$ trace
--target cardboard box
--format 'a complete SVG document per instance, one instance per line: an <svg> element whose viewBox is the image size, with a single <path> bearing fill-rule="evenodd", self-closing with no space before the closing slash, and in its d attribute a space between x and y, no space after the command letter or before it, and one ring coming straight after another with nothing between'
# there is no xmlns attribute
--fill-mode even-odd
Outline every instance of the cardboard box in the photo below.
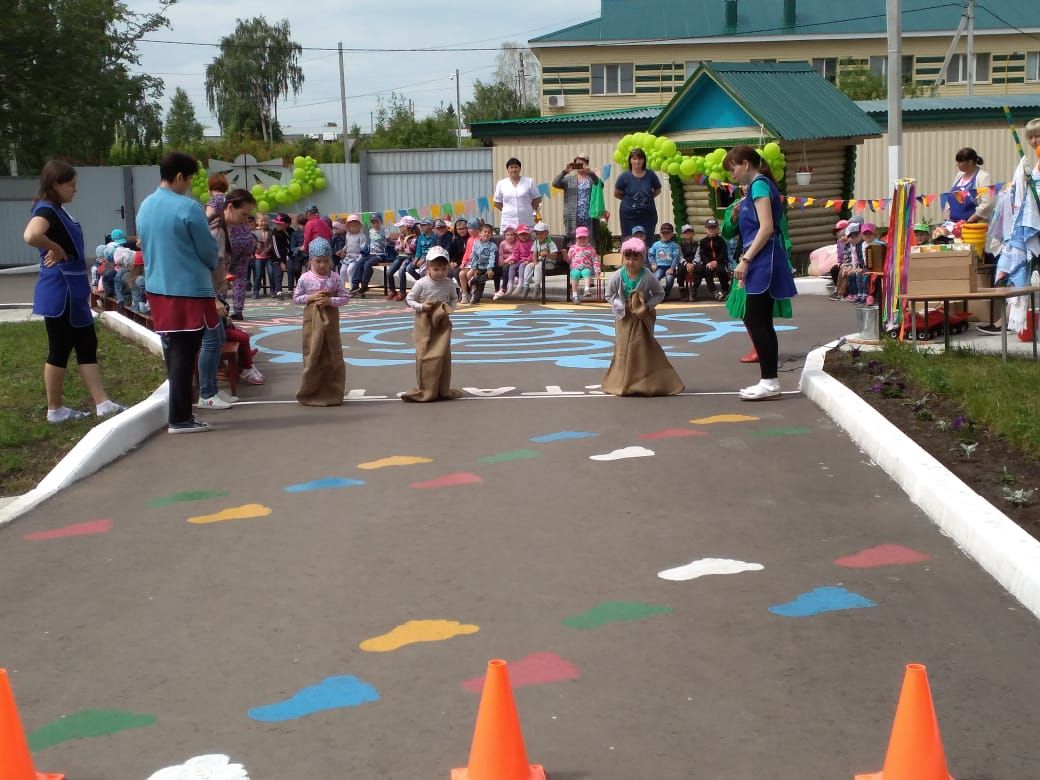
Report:
<svg viewBox="0 0 1040 780"><path fill-rule="evenodd" d="M907 295L929 295L946 296L958 293L975 292L979 286L974 251L969 248L950 251L944 251L912 253L909 259L908 286Z"/></svg>

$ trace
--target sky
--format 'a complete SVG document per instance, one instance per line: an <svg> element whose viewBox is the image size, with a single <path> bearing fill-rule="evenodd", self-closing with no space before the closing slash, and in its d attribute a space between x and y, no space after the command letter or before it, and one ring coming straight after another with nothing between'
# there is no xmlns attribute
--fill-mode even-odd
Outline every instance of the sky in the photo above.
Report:
<svg viewBox="0 0 1040 780"><path fill-rule="evenodd" d="M436 5L402 0L345 3L334 0L314 0L301 4L260 0L240 4L197 0L181 0L168 11L171 28L152 33L139 43L140 70L160 77L165 81L164 116L176 86L186 90L208 135L218 135L219 129L205 102L204 68L220 53L217 47L184 44L216 44L235 29L237 19L263 16L273 24L287 17L287 9L299 9L298 18L289 18L293 39L305 49L300 60L306 78L302 92L279 105L278 114L284 134L319 132L327 122L341 122L337 43L342 42L344 49L457 48L465 51L437 52L346 52L344 58L346 72L348 125L358 124L367 132L380 97L388 98L393 91L414 102L416 117L425 116L442 103L455 103L454 69L459 68L463 104L471 98L474 81L493 81L497 47L507 40L525 44L531 38L599 16L600 0L527 0L510 7L469 0L454 0L446 10L431 11ZM157 7L153 0L126 0L130 11L147 12Z"/></svg>

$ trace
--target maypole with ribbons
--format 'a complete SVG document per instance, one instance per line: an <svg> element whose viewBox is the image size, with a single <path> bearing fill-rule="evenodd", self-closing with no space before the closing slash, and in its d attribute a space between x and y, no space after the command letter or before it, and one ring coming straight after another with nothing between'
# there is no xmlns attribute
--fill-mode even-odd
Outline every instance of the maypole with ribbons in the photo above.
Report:
<svg viewBox="0 0 1040 780"><path fill-rule="evenodd" d="M893 194L888 237L889 238L884 267L884 291L882 316L888 331L898 331L901 338L905 327L903 313L898 296L907 293L910 256L910 251L913 241L913 229L916 204L916 185L914 179L901 179L896 182Z"/></svg>

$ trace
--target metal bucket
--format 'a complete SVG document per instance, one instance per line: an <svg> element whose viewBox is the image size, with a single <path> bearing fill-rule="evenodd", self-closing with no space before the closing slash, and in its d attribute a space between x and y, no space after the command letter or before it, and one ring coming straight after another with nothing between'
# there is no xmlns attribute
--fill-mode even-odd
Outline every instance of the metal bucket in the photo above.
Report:
<svg viewBox="0 0 1040 780"><path fill-rule="evenodd" d="M856 306L857 325L859 328L859 332L856 337L861 340L877 340L879 336L879 308L877 305L867 306Z"/></svg>

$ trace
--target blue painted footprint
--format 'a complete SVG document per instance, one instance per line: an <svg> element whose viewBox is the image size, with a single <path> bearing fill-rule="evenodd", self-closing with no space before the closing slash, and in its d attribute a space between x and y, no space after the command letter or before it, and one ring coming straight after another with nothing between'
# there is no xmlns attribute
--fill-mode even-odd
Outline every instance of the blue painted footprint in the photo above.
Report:
<svg viewBox="0 0 1040 780"><path fill-rule="evenodd" d="M303 483L289 485L283 488L284 491L290 493L299 493L327 489L336 489L364 485L366 481L341 477L328 477Z"/></svg>
<svg viewBox="0 0 1040 780"><path fill-rule="evenodd" d="M265 722L281 722L297 719L318 712L342 708L359 706L365 703L379 701L380 697L377 689L368 683L354 676L337 676L328 678L317 684L303 688L286 700L248 710L249 717L255 720Z"/></svg>
<svg viewBox="0 0 1040 780"><path fill-rule="evenodd" d="M828 612L851 609L868 608L877 606L876 602L841 587L819 587L807 593L801 594L789 602L772 606L768 609L771 613L786 617L806 617Z"/></svg>
<svg viewBox="0 0 1040 780"><path fill-rule="evenodd" d="M574 440L595 437L599 435L599 433L583 431L571 431L561 431L543 435L531 437L529 440L535 443L549 443L557 441Z"/></svg>

